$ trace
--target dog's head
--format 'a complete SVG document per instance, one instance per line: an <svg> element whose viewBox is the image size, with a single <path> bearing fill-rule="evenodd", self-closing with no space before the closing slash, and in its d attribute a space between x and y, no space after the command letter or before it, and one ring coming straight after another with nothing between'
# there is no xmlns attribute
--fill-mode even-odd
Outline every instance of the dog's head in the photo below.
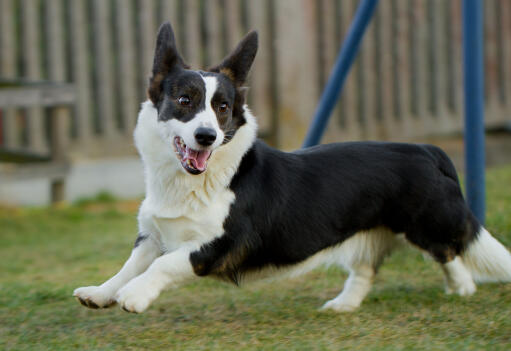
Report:
<svg viewBox="0 0 511 351"><path fill-rule="evenodd" d="M169 22L162 25L158 31L154 61L148 91L148 95L158 112L158 123L161 136L170 148L174 148L175 154L184 169L191 174L200 174L206 170L208 161L214 150L229 142L234 136L237 130L246 123L243 108L245 98L243 85L256 54L258 43L257 32L251 32L244 37L235 49L218 65L205 71L190 70L178 52L176 46L174 34Z"/></svg>

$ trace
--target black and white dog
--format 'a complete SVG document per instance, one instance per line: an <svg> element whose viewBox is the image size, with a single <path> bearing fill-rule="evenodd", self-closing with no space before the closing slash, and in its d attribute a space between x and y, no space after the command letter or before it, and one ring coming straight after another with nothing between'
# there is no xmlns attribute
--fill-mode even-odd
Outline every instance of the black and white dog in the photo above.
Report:
<svg viewBox="0 0 511 351"><path fill-rule="evenodd" d="M135 141L145 167L146 195L139 212L139 234L131 255L120 271L102 285L78 288L74 294L84 306L95 308L107 307L116 303L129 312L142 312L166 289L200 277L211 276L239 283L242 279L265 277L279 272L294 273L307 271L321 264L339 264L349 269L350 274L341 294L325 304L323 308L351 312L358 307L368 292L378 267L402 237L429 254L441 265L445 274L447 292L468 296L476 291L475 281L511 281L511 254L481 226L467 207L462 195L454 167L443 151L434 146L375 142L355 142L324 145L288 153L275 150L256 139L257 122L244 103L243 84L257 51L258 41L256 32L249 33L223 62L208 71L190 71L177 51L171 25L165 22L159 30L147 101L142 106L135 132Z"/></svg>

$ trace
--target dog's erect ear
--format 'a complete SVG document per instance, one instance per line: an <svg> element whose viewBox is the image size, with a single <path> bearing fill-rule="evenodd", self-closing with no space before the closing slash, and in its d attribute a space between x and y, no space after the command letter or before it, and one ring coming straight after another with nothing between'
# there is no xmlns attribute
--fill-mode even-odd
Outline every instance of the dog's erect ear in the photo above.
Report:
<svg viewBox="0 0 511 351"><path fill-rule="evenodd" d="M224 74L230 78L237 86L241 86L245 81L256 54L258 46L258 35L256 31L251 31L244 37L232 53L231 53L217 66L210 69L210 71Z"/></svg>
<svg viewBox="0 0 511 351"><path fill-rule="evenodd" d="M159 101L161 93L161 84L163 80L170 71L176 67L188 68L179 54L177 50L174 33L171 24L168 22L164 22L160 27L157 34L156 46L152 71L152 76L149 83L148 94L151 101L155 104Z"/></svg>

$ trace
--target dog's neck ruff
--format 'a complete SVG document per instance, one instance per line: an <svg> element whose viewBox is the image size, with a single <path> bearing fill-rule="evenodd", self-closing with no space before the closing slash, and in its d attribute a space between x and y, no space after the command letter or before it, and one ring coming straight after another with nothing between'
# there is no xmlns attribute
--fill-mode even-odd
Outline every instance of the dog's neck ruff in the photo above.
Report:
<svg viewBox="0 0 511 351"><path fill-rule="evenodd" d="M246 123L238 129L232 140L213 151L206 171L198 175L190 175L185 172L175 154L173 146L162 139L158 130L157 110L150 99L142 104L135 131L135 144L143 160L146 186L146 194L145 205L150 205L159 216L173 218L184 215L189 211L196 211L211 204L217 195L227 190L231 181L237 170L242 158L251 147L255 141L257 133L257 122L245 104L244 109L244 116Z"/></svg>

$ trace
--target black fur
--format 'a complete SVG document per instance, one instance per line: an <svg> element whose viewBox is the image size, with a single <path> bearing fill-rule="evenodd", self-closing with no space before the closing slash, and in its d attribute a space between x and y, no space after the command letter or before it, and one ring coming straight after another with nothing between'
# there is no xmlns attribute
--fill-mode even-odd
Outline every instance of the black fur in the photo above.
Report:
<svg viewBox="0 0 511 351"><path fill-rule="evenodd" d="M479 225L464 201L454 167L444 152L435 146L374 142L357 142L323 145L289 153L285 153L271 148L258 140L244 157L230 187L237 197L224 224L224 234L191 254L190 259L196 273L201 276L212 274L238 282L243 273L269 266L285 266L300 262L323 249L339 244L357 232L383 226L397 233L404 233L409 241L432 254L439 262L444 263L463 251L479 230Z"/></svg>

